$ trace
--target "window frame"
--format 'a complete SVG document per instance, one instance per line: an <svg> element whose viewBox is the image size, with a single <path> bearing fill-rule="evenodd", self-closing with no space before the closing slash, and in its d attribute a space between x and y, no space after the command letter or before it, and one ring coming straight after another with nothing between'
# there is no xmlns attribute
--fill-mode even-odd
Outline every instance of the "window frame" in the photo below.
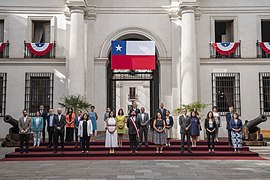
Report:
<svg viewBox="0 0 270 180"><path fill-rule="evenodd" d="M240 73L228 72L213 72L212 74L211 72L212 94L212 106L217 106L217 86L216 82L217 84L216 78L219 77L234 77L235 79L234 78L233 96L233 105L236 112L240 115L241 115L241 97L240 78ZM225 116L226 112L230 111L227 108L226 111L220 112L221 116ZM218 107L219 111L221 108Z"/></svg>
<svg viewBox="0 0 270 180"><path fill-rule="evenodd" d="M270 72L259 72L259 92L260 108L260 114L263 115L270 116L270 108L268 113L267 111L266 113L265 109L264 104L265 103L264 98L264 92L263 94L264 90L263 81L263 77L269 77L270 80ZM269 92L270 90L270 85L269 87ZM269 102L270 104L270 100L269 98Z"/></svg>
<svg viewBox="0 0 270 180"><path fill-rule="evenodd" d="M2 89L3 87L2 92L3 90L1 97L2 95L2 100L0 101L2 108L1 106L0 117L4 117L6 114L6 104L7 100L6 102L7 92L7 73L2 73L1 71L0 76L2 79L3 77L3 85Z"/></svg>
<svg viewBox="0 0 270 180"><path fill-rule="evenodd" d="M45 108L50 109L48 108L53 108L54 87L54 73L46 72L37 73L37 72L28 73L25 73L25 108L29 113L30 116L34 116L35 114L35 110L32 111L31 104L33 104L32 101L32 83L31 78L41 78L39 79L45 78L49 78L50 87L48 87L49 89L49 103L48 105L43 102L38 105L38 106L42 104ZM38 96L40 96L39 94ZM46 107L47 106L49 107Z"/></svg>

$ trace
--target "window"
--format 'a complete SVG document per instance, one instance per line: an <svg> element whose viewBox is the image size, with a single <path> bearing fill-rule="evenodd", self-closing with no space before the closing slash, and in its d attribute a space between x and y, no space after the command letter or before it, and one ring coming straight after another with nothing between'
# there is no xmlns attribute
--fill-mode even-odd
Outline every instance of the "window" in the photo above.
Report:
<svg viewBox="0 0 270 180"><path fill-rule="evenodd" d="M130 87L129 90L129 99L136 99L136 87Z"/></svg>
<svg viewBox="0 0 270 180"><path fill-rule="evenodd" d="M4 42L4 20L2 19L0 19L0 42Z"/></svg>
<svg viewBox="0 0 270 180"><path fill-rule="evenodd" d="M212 104L213 106L217 106L219 111L221 115L225 115L228 110L229 106L233 106L236 112L240 115L241 113L240 91L240 73L212 73Z"/></svg>
<svg viewBox="0 0 270 180"><path fill-rule="evenodd" d="M49 43L50 41L50 21L37 20L33 20L32 23L32 42L37 43Z"/></svg>
<svg viewBox="0 0 270 180"><path fill-rule="evenodd" d="M216 20L215 23L215 42L232 42L234 41L233 32L233 20Z"/></svg>
<svg viewBox="0 0 270 180"><path fill-rule="evenodd" d="M262 42L270 42L270 33L269 35L270 27L270 20L261 20L261 36Z"/></svg>
<svg viewBox="0 0 270 180"><path fill-rule="evenodd" d="M259 73L259 77L260 83L259 82L260 96L260 113L264 115L270 115L270 72L266 73Z"/></svg>
<svg viewBox="0 0 270 180"><path fill-rule="evenodd" d="M44 108L48 110L49 108L53 108L53 94L54 74L52 73L26 73L25 92L25 107L29 112L29 116L34 116L36 111L38 110L40 105L44 105Z"/></svg>
<svg viewBox="0 0 270 180"><path fill-rule="evenodd" d="M0 115L1 117L5 116L6 110L6 86L7 74L5 73L0 73Z"/></svg>

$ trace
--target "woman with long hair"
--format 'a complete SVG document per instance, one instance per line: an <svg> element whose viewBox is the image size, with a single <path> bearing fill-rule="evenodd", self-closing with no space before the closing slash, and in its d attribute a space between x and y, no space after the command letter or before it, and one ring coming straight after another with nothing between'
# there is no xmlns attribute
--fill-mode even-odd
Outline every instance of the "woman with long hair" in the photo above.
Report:
<svg viewBox="0 0 270 180"><path fill-rule="evenodd" d="M208 146L209 154L211 151L214 152L214 145L215 133L216 125L215 120L213 114L212 110L211 112L210 110L207 115L207 118L205 120L205 127L207 136ZM212 145L210 148L210 140Z"/></svg>
<svg viewBox="0 0 270 180"><path fill-rule="evenodd" d="M157 116L153 123L154 130L153 137L153 143L156 144L156 153L163 153L163 147L166 143L166 135L165 131L166 125L165 121L163 120L160 111L159 113L158 111Z"/></svg>
<svg viewBox="0 0 270 180"><path fill-rule="evenodd" d="M126 119L124 114L123 109L119 109L118 114L118 116L116 116L117 123L118 125L117 124L117 129L118 139L119 147L122 147L123 137L124 133L125 135L126 130L125 125Z"/></svg>
<svg viewBox="0 0 270 180"><path fill-rule="evenodd" d="M192 147L196 147L198 137L200 134L200 121L195 111L193 111L190 113L191 121L191 133L192 143Z"/></svg>
<svg viewBox="0 0 270 180"><path fill-rule="evenodd" d="M96 121L98 120L98 116L96 112L95 111L95 106L91 106L90 111L88 114L89 118L90 119L92 123L93 133L90 139L91 142L94 142L94 137L96 136L97 130L97 123Z"/></svg>
<svg viewBox="0 0 270 180"><path fill-rule="evenodd" d="M165 123L166 121L166 128L165 130L167 138L167 142L166 144L167 146L171 146L170 142L172 137L172 128L174 124L174 120L173 119L171 115L170 117L170 112L168 109L166 112Z"/></svg>
<svg viewBox="0 0 270 180"><path fill-rule="evenodd" d="M80 138L82 150L82 153L88 153L89 151L89 144L90 138L93 132L92 127L92 123L87 113L84 113L82 116L82 120L79 121L78 134L78 135Z"/></svg>
<svg viewBox="0 0 270 180"><path fill-rule="evenodd" d="M72 107L70 107L67 109L66 118L66 140L67 142L71 142L74 141L74 124L76 116L74 112Z"/></svg>
<svg viewBox="0 0 270 180"><path fill-rule="evenodd" d="M118 126L117 121L115 118L115 115L113 111L111 111L109 115L109 117L106 121L106 133L105 146L106 148L110 148L109 154L114 154L114 148L117 147L118 147L118 143L117 126Z"/></svg>

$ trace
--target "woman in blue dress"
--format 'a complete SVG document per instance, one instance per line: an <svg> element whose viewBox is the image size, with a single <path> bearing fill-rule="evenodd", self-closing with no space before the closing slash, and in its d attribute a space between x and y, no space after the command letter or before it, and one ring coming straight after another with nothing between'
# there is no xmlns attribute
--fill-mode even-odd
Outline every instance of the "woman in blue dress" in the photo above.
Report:
<svg viewBox="0 0 270 180"><path fill-rule="evenodd" d="M90 121L91 119L92 125L93 133L90 139L91 142L94 142L94 138L96 135L97 129L97 125L96 121L98 120L98 116L96 112L95 111L95 106L91 106L91 110L88 114Z"/></svg>
<svg viewBox="0 0 270 180"><path fill-rule="evenodd" d="M192 111L191 114L191 131L192 143L192 147L196 147L196 143L199 135L200 135L200 121L195 111Z"/></svg>

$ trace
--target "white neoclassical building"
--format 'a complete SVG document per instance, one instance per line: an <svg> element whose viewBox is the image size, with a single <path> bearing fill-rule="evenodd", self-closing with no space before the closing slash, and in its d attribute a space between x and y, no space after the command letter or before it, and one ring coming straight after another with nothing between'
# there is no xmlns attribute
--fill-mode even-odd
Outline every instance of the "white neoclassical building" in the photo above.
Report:
<svg viewBox="0 0 270 180"><path fill-rule="evenodd" d="M59 103L64 96L79 94L83 96L94 105L99 116L98 125L99 130L103 129L103 114L107 106L117 110L122 107L127 114L131 100L136 100L139 107L146 106L146 111L153 115L161 102L171 111L176 120L177 115L173 111L182 104L187 104L199 101L210 105L203 111L205 115L211 109L212 105L217 105L222 115L226 113L229 105L233 105L243 120L255 118L261 114L270 115L270 57L267 50L270 40L270 0L248 0L135 0L48 0L44 1L26 0L0 0L0 7L0 74L0 116L11 115L17 119L21 116L22 108L27 108L32 115L42 103L47 108L57 108ZM111 71L111 40L120 40L155 41L156 49L156 71ZM31 51L28 43L51 43L52 49L44 55L38 55ZM4 138L10 125L3 122L1 117L0 126L0 138ZM270 122L259 125L264 130L270 130ZM225 135L225 125L223 120L221 135ZM176 138L178 130L176 121L175 132ZM219 46L224 44L227 48L223 49Z"/></svg>

